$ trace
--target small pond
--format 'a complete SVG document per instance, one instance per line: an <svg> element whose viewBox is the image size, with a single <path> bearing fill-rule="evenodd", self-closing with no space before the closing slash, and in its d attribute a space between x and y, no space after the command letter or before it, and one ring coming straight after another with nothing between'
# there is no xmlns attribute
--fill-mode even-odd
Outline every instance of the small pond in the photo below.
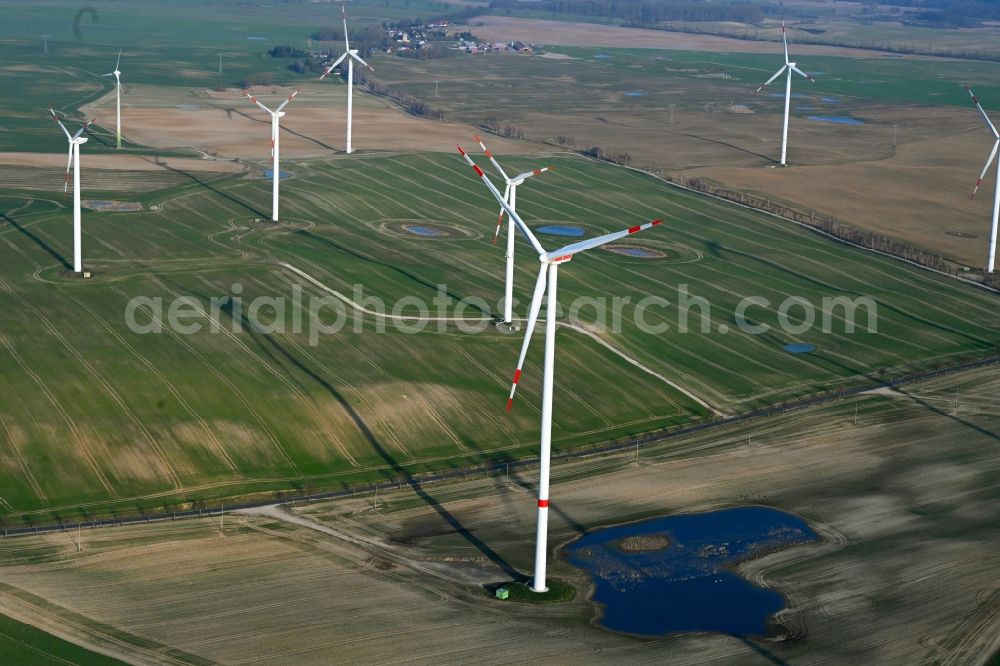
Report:
<svg viewBox="0 0 1000 666"><path fill-rule="evenodd" d="M807 119L815 121L849 125L861 125L865 124L863 120L856 118L844 116L812 115L808 115Z"/></svg>
<svg viewBox="0 0 1000 666"><path fill-rule="evenodd" d="M758 587L732 570L733 565L750 558L818 539L803 518L770 508L753 506L656 518L636 523L605 528L584 535L565 548L570 563L589 572L596 587L591 600L604 607L600 622L606 629L645 636L662 636L682 632L711 632L738 635L767 635L769 618L785 607L784 598L775 591Z"/></svg>
<svg viewBox="0 0 1000 666"><path fill-rule="evenodd" d="M585 233L584 229L580 227L564 225L547 225L543 226L537 227L536 231L543 234L573 237L582 237Z"/></svg>

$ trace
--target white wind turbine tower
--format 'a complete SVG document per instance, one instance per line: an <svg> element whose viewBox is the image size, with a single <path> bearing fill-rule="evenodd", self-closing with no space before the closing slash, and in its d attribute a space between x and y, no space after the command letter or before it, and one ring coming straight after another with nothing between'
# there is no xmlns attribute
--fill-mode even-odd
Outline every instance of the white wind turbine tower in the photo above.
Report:
<svg viewBox="0 0 1000 666"><path fill-rule="evenodd" d="M986 175L997 155L1000 144L1000 135L983 108L978 99L969 86L965 86L994 138L994 144L984 167L972 193L972 198L975 196ZM988 257L987 272L992 273L994 269L998 222L1000 218L1000 165L998 165L997 182L995 193Z"/></svg>
<svg viewBox="0 0 1000 666"><path fill-rule="evenodd" d="M82 274L82 251L81 244L82 240L81 217L80 162L79 146L89 140L81 135L92 124L93 120L84 124L75 134L71 135L67 129L59 119L54 110L50 107L50 113L67 137L69 144L69 153L64 188L64 193L68 188L70 167L73 171L73 179L74 193L73 197L74 211L74 226L73 230L74 244L74 273Z"/></svg>
<svg viewBox="0 0 1000 666"><path fill-rule="evenodd" d="M554 169L554 167L545 167L522 173L512 178L507 175L493 155L486 147L481 138L477 134L476 138L484 152L504 180L506 185L503 197L510 209L516 210L516 190L526 179ZM513 292L515 223L508 218L508 230L506 252L504 311L503 323L509 326L512 325L512 310ZM495 244L501 229L505 210L501 206L493 242Z"/></svg>
<svg viewBox="0 0 1000 666"><path fill-rule="evenodd" d="M572 244L550 252L543 248L530 230L479 167L459 145L459 150L538 254L540 266L522 345L507 406L508 412L511 407L543 298L547 296L545 327L545 347L541 413L540 452L540 470L534 576L531 590L541 593L546 591L547 528L548 516L552 417L557 299L557 278L559 266L571 260L576 253L597 247L659 224L662 219Z"/></svg>
<svg viewBox="0 0 1000 666"><path fill-rule="evenodd" d="M272 222L278 222L279 202L280 158L280 130L279 119L286 115L283 110L300 91L295 91L284 100L276 109L272 110L260 102L250 91L244 95L252 102L271 116L271 149L273 178L272 191Z"/></svg>
<svg viewBox="0 0 1000 666"><path fill-rule="evenodd" d="M346 153L352 153L352 117L353 69L355 61L374 72L374 67L365 62L358 54L356 49L350 49L347 32L346 7L342 5L342 16L345 46L345 52L321 75L320 79L326 78L332 71L346 59L348 64L347 95L346 147Z"/></svg>
<svg viewBox="0 0 1000 666"><path fill-rule="evenodd" d="M121 120L121 93L122 89L120 80L121 74L119 70L120 61L122 50L120 49L114 72L103 75L103 77L114 76L116 81L116 148L120 149L122 147Z"/></svg>
<svg viewBox="0 0 1000 666"><path fill-rule="evenodd" d="M782 74L787 72L785 97L784 112L784 119L782 139L781 157L780 164L785 167L786 164L787 143L789 120L791 92L792 72L797 73L809 80L815 83L813 77L798 69L795 62L790 62L789 58L786 34L786 27L784 21L782 21L782 37L784 49L785 64L766 82L757 88L754 94L758 94L766 87Z"/></svg>

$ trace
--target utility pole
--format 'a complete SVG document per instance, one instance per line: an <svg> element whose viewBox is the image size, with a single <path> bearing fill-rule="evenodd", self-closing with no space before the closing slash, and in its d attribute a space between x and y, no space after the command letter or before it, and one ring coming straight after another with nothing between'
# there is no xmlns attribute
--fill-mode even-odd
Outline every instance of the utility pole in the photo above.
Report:
<svg viewBox="0 0 1000 666"><path fill-rule="evenodd" d="M854 426L857 426L858 418L858 413L859 403L856 403L855 408L854 422Z"/></svg>
<svg viewBox="0 0 1000 666"><path fill-rule="evenodd" d="M899 124L897 123L893 125L893 135L892 146L895 148L897 145L897 134L899 126Z"/></svg>
<svg viewBox="0 0 1000 666"><path fill-rule="evenodd" d="M639 442L640 441L636 440L635 445L635 462L638 463L639 461Z"/></svg>
<svg viewBox="0 0 1000 666"><path fill-rule="evenodd" d="M377 482L375 486L374 505L374 509L377 513L378 509L378 485Z"/></svg>
<svg viewBox="0 0 1000 666"><path fill-rule="evenodd" d="M509 489L509 463L505 463L505 489Z"/></svg>
<svg viewBox="0 0 1000 666"><path fill-rule="evenodd" d="M49 53L48 48L48 39L51 35L43 35L43 51L46 55Z"/></svg>
<svg viewBox="0 0 1000 666"><path fill-rule="evenodd" d="M222 75L223 71L222 62L222 54L221 52L217 55L219 55L219 62L218 71L219 75Z"/></svg>
<svg viewBox="0 0 1000 666"><path fill-rule="evenodd" d="M82 523L78 522L77 548L77 553L81 552L82 548L81 533L81 524Z"/></svg>
<svg viewBox="0 0 1000 666"><path fill-rule="evenodd" d="M221 506L220 519L220 532L224 537L224 504L223 502Z"/></svg>
<svg viewBox="0 0 1000 666"><path fill-rule="evenodd" d="M435 98L439 97L438 96L439 86L438 88L439 82L438 80L435 80Z"/></svg>
<svg viewBox="0 0 1000 666"><path fill-rule="evenodd" d="M676 105L675 104L671 104L668 106L669 110L669 124L674 124L674 109Z"/></svg>

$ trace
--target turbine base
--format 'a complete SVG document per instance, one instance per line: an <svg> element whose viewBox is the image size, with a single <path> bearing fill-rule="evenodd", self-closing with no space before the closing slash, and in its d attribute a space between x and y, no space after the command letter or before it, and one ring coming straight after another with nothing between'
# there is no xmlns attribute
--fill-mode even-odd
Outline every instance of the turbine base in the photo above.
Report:
<svg viewBox="0 0 1000 666"><path fill-rule="evenodd" d="M512 321L508 322L498 319L493 321L493 325L498 332L510 334L515 333L520 331L520 323Z"/></svg>

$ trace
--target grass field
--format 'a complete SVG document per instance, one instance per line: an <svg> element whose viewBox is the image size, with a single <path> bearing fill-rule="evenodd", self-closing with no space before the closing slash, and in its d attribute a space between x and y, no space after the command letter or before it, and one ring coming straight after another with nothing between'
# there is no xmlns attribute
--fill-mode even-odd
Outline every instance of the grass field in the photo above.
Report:
<svg viewBox="0 0 1000 666"><path fill-rule="evenodd" d="M283 191L284 225L252 223L269 209L269 182L232 175L139 194L122 175L121 191L91 192L87 196L139 200L147 211L84 215L85 261L96 276L86 283L59 276L70 253L67 213L32 198L5 200L7 224L0 237L10 251L0 287L6 322L0 344L0 360L10 389L0 412L4 436L2 500L8 523L78 517L105 510L168 510L182 502L266 490L310 489L533 452L537 428L540 345L532 349L518 404L508 417L502 405L520 338L493 332L463 334L452 325L407 336L393 328L374 335L375 318L352 311L349 327L310 346L308 332L265 335L247 328L233 334L230 310L221 309L222 332L135 334L124 323L126 305L134 296L164 298L191 297L203 305L238 288L246 305L258 296L289 296L297 283L306 297L326 292L278 264L284 261L354 300L354 284L390 305L405 295L432 300L443 283L451 302L478 296L487 315L498 312L503 258L488 242L494 206L456 153L358 157L292 164ZM557 169L522 194L522 211L528 220L580 223L593 234L664 216L667 223L635 241L665 254L664 260L636 259L601 251L580 258L565 270L559 295L565 307L577 296L601 297L623 320L619 331L597 330L596 336L634 364L575 329L561 329L555 433L556 448L623 437L703 418L708 412L674 385L726 414L992 352L1000 337L992 318L995 296L837 243L782 222L671 188L648 176L574 157L551 156ZM842 312L830 306L830 332L782 333L776 310L788 295L804 298L823 316L823 298L870 296L877 304L877 334L862 314L855 332L847 334ZM688 333L678 334L681 312L674 306L648 308L644 321L670 330L644 333L634 317L637 302L651 294L678 303L680 286L710 302L710 310L691 310ZM458 234L438 241L405 236L392 226L409 220L444 225ZM770 301L747 312L752 321L772 327L761 336L737 330L734 309L748 295ZM520 253L516 297L525 304L536 262ZM781 347L794 340L818 345L814 354L790 355ZM584 326L597 318L595 309L580 310ZM511 168L529 167L531 161L512 159Z"/></svg>
<svg viewBox="0 0 1000 666"><path fill-rule="evenodd" d="M789 602L776 640L700 634L657 641L634 639L593 628L586 579L557 556L550 558L552 574L577 586L579 593L571 603L541 606L500 602L485 595L482 585L510 579L495 562L523 571L531 569L535 470L512 471L508 487L502 475L382 494L375 512L371 496L291 508L289 512L226 516L225 525L206 519L83 532L81 553L71 533L0 540L1 607L34 622L55 623L66 637L142 663L274 662L329 663L331 656L357 663L467 663L481 658L606 663L610 655L623 661L744 664L798 663L821 659L887 664L939 663L982 664L996 651L1000 605L996 584L996 551L998 385L994 367L908 386L903 393L883 393L642 449L638 465L630 452L554 465L550 543L555 547L599 526L668 513L759 503L800 514L823 536L823 541L745 563L738 570L757 584L778 589Z"/></svg>
<svg viewBox="0 0 1000 666"><path fill-rule="evenodd" d="M22 623L0 614L0 654L6 663L27 665L68 664L76 664L82 666L100 666L118 664L122 662L91 651L42 631L30 625Z"/></svg>

